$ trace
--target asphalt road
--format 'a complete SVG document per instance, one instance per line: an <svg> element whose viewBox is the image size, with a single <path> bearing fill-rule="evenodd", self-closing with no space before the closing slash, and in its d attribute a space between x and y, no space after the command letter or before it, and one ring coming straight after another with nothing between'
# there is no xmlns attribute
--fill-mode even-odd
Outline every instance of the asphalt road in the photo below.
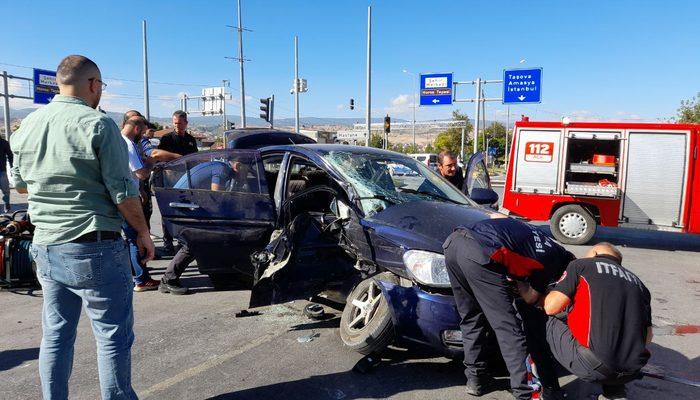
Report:
<svg viewBox="0 0 700 400"><path fill-rule="evenodd" d="M303 301L260 309L261 315L235 318L237 312L247 307L249 291L213 291L207 278L191 268L184 274L183 283L194 291L190 296L175 296L152 292L134 294L136 341L133 350L133 383L141 399L355 399L378 398L407 399L447 399L466 398L461 364L425 353L395 349L385 356L381 365L366 375L351 371L361 356L343 347L337 329L339 316L322 322L313 322L302 315ZM653 294L653 322L667 334L654 337L651 363L667 373L700 381L700 334L672 335L673 326L700 325L700 237L625 230L601 230L595 239L619 243L625 259L625 265L642 278ZM27 288L0 291L0 399L40 399L37 359L41 334L41 291ZM87 319L84 315L79 326L71 386L71 399L99 399L94 339ZM700 389L646 378L630 384L630 399L677 399L700 398ZM600 388L562 375L561 382L571 399L590 399ZM167 259L151 263L156 279L163 272ZM509 399L509 394L503 390L484 396L489 399ZM576 255L584 254L585 247L569 246ZM160 235L159 223L153 218L154 234ZM24 201L18 196L13 201Z"/></svg>

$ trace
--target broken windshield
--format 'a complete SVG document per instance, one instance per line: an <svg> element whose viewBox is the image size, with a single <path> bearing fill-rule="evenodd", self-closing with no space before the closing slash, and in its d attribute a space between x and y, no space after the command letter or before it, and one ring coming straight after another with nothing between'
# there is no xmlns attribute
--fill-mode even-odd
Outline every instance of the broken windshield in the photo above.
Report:
<svg viewBox="0 0 700 400"><path fill-rule="evenodd" d="M395 204L399 204L415 201L437 201L468 205L474 205L469 199L453 186L421 163L407 157L391 154L366 154L344 151L332 151L322 157L328 162L340 173L347 182L353 186L359 197L360 203L366 216L369 217Z"/></svg>

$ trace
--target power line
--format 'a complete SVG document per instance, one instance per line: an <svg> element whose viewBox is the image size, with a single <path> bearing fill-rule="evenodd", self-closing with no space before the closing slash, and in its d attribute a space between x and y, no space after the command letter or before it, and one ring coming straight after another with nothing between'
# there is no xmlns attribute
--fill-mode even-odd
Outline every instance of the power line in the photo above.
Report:
<svg viewBox="0 0 700 400"><path fill-rule="evenodd" d="M163 85L182 86L186 86L209 87L216 85L211 85L196 83L190 83L170 82L148 81L151 83ZM105 77L105 79L110 79L110 80L127 82L138 83L143 83L143 80L138 80L122 78L112 77ZM8 63L4 63L0 62L0 65L10 66L20 68L30 69L34 69L34 67Z"/></svg>

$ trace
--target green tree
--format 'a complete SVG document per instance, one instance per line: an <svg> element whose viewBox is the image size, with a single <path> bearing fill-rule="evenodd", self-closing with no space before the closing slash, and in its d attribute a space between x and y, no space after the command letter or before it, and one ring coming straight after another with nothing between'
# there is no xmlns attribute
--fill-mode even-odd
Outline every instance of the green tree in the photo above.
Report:
<svg viewBox="0 0 700 400"><path fill-rule="evenodd" d="M485 129L486 135L490 138L488 143L489 147L496 147L496 159L503 157L505 154L505 141L506 129L505 125L499 122L495 122ZM480 137L480 143L483 139L483 137ZM478 148L482 149L483 145Z"/></svg>
<svg viewBox="0 0 700 400"><path fill-rule="evenodd" d="M383 138L383 134L379 133L372 132L370 138L370 147L381 148L383 148L383 142L384 142Z"/></svg>
<svg viewBox="0 0 700 400"><path fill-rule="evenodd" d="M449 150L459 154L461 149L462 127L451 127L437 136L434 142L435 151ZM467 134L473 130L473 127L466 114L462 114L459 110L454 110L452 114L453 120L458 121L462 121L466 124L465 131ZM469 140L465 140L465 152L469 147Z"/></svg>
<svg viewBox="0 0 700 400"><path fill-rule="evenodd" d="M700 92L698 95L690 100L682 100L681 105L678 110L678 114L676 120L680 123L700 123Z"/></svg>

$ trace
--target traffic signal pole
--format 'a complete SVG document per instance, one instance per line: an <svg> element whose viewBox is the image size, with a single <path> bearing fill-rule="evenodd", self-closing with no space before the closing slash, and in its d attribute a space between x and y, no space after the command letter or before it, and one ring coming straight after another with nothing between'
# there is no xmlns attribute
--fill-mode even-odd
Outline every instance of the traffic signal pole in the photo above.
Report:
<svg viewBox="0 0 700 400"><path fill-rule="evenodd" d="M294 83L295 105L295 133L300 134L300 123L299 100L300 83L299 80L298 55L298 36L294 36L294 60L295 76Z"/></svg>

